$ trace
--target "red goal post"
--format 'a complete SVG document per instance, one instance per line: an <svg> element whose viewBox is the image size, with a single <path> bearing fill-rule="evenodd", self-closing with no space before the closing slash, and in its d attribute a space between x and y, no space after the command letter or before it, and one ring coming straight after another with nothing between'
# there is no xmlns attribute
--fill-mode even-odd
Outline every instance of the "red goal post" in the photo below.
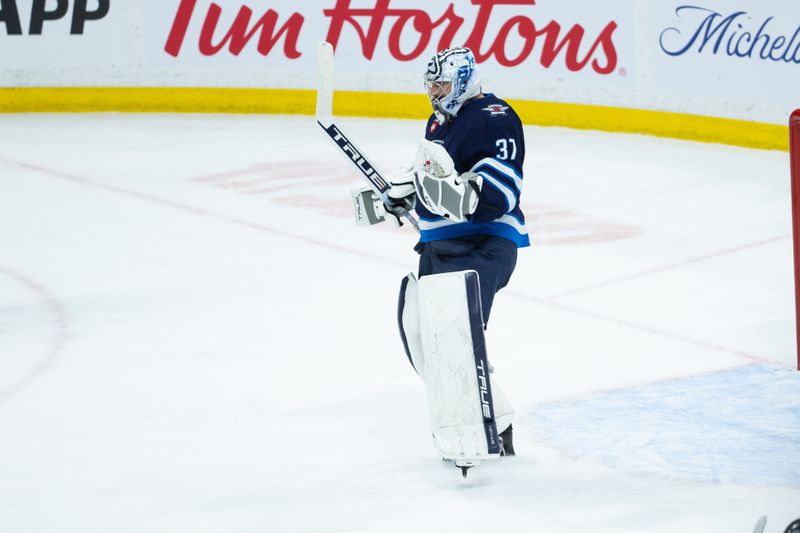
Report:
<svg viewBox="0 0 800 533"><path fill-rule="evenodd" d="M791 180L792 214L794 256L795 291L795 312L797 359L798 370L800 370L800 109L796 109L791 115L789 123L790 147Z"/></svg>

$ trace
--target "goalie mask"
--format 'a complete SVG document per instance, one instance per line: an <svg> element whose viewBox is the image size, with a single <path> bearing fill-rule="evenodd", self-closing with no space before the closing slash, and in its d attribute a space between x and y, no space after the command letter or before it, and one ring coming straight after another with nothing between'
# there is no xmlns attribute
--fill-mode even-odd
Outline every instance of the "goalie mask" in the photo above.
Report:
<svg viewBox="0 0 800 533"><path fill-rule="evenodd" d="M481 93L481 82L474 55L469 48L450 48L439 52L429 61L424 78L426 91L438 120L443 124L455 116L466 101Z"/></svg>

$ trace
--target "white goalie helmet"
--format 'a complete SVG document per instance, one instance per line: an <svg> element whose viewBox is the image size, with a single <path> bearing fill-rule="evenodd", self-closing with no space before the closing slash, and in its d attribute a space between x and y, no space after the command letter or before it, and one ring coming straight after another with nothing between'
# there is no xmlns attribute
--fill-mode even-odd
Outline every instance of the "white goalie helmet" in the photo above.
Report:
<svg viewBox="0 0 800 533"><path fill-rule="evenodd" d="M425 88L439 122L443 123L455 116L466 101L481 93L481 81L475 58L470 48L449 48L439 52L429 61L424 78Z"/></svg>

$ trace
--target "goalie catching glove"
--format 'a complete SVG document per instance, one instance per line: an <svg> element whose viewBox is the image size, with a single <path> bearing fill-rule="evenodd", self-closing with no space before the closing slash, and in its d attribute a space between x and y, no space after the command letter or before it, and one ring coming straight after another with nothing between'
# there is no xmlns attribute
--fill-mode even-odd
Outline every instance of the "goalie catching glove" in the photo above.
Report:
<svg viewBox="0 0 800 533"><path fill-rule="evenodd" d="M460 175L455 170L453 160L442 145L421 139L417 152L414 165L414 184L419 201L432 213L459 222L465 220L467 216L473 214L477 207L484 178L472 172L466 172Z"/></svg>
<svg viewBox="0 0 800 533"><path fill-rule="evenodd" d="M352 191L357 226L370 226L387 220L395 227L402 226L401 218L405 212L413 210L415 203L415 191L413 169L409 167L403 167L387 175L387 180L391 185L384 200L368 186L356 187Z"/></svg>
<svg viewBox="0 0 800 533"><path fill-rule="evenodd" d="M417 198L430 213L460 222L476 211L484 178L470 171L460 175L455 171L454 162L443 146L421 138L413 167L403 167L386 177L391 186L384 199L367 186L354 188L352 192L357 226L369 226L388 220L393 226L398 227L402 225L400 218L404 213L413 209Z"/></svg>

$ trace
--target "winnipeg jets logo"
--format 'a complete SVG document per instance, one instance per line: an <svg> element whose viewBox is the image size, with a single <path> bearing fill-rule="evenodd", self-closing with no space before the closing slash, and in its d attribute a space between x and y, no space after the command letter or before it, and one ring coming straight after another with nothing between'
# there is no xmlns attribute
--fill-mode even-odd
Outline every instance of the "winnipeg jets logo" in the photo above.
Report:
<svg viewBox="0 0 800 533"><path fill-rule="evenodd" d="M434 131L438 128L439 124L438 120L434 120L431 124L430 128L429 129L429 133L434 133Z"/></svg>
<svg viewBox="0 0 800 533"><path fill-rule="evenodd" d="M504 106L499 104L492 104L482 109L489 112L494 116L499 115L505 115L508 108L508 106Z"/></svg>

